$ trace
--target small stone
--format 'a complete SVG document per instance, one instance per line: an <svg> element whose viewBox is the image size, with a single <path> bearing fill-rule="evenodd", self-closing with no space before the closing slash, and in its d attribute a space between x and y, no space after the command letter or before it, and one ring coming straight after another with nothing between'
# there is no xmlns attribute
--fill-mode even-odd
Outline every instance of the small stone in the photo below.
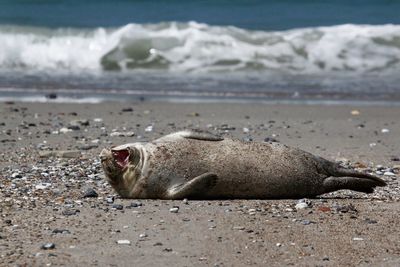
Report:
<svg viewBox="0 0 400 267"><path fill-rule="evenodd" d="M55 248L55 244L53 243L46 243L42 245L41 248L41 249L46 250L54 249Z"/></svg>
<svg viewBox="0 0 400 267"><path fill-rule="evenodd" d="M183 199L183 203L187 205L189 204L188 199L184 198L186 199Z"/></svg>
<svg viewBox="0 0 400 267"><path fill-rule="evenodd" d="M396 162L400 161L400 157L394 156L393 156L389 159L392 161L396 161Z"/></svg>
<svg viewBox="0 0 400 267"><path fill-rule="evenodd" d="M78 125L70 125L66 128L73 131L77 131L81 129L80 128ZM60 131L61 133L61 130Z"/></svg>
<svg viewBox="0 0 400 267"><path fill-rule="evenodd" d="M94 118L93 121L96 122L103 122L103 119L101 118Z"/></svg>
<svg viewBox="0 0 400 267"><path fill-rule="evenodd" d="M245 142L252 142L253 140L254 139L250 136L247 136L241 139Z"/></svg>
<svg viewBox="0 0 400 267"><path fill-rule="evenodd" d="M132 243L128 240L119 240L118 239L117 244L122 245L129 245Z"/></svg>
<svg viewBox="0 0 400 267"><path fill-rule="evenodd" d="M171 208L168 210L172 213L178 213L179 209L179 207L177 206L175 206Z"/></svg>
<svg viewBox="0 0 400 267"><path fill-rule="evenodd" d="M311 207L311 201L309 199L303 198L305 199L300 199L298 200L296 205L295 206L296 210L304 209L307 208Z"/></svg>
<svg viewBox="0 0 400 267"><path fill-rule="evenodd" d="M250 132L249 128L245 127L241 130L243 130L243 133L249 133Z"/></svg>
<svg viewBox="0 0 400 267"><path fill-rule="evenodd" d="M385 128L383 129L381 129L381 133L387 133L391 130Z"/></svg>
<svg viewBox="0 0 400 267"><path fill-rule="evenodd" d="M128 206L126 207L128 208L132 208L133 206L133 208L142 206L143 204L140 202L133 202Z"/></svg>
<svg viewBox="0 0 400 267"><path fill-rule="evenodd" d="M74 131L71 129L69 129L64 127L59 130L60 133L65 133L63 134Z"/></svg>
<svg viewBox="0 0 400 267"><path fill-rule="evenodd" d="M89 120L85 119L80 119L78 120L73 120L69 122L69 127L67 128L70 128L70 126L74 127L78 126L79 129L79 126L89 126Z"/></svg>
<svg viewBox="0 0 400 267"><path fill-rule="evenodd" d="M66 229L55 229L51 232L54 234L70 234L70 231Z"/></svg>
<svg viewBox="0 0 400 267"><path fill-rule="evenodd" d="M43 190L46 189L52 185L49 183L39 183L41 184L37 184L35 187L35 189L39 190Z"/></svg>
<svg viewBox="0 0 400 267"><path fill-rule="evenodd" d="M357 213L357 211L355 207L351 204L347 205L337 205L339 204L333 206L333 208L334 208L336 212L345 213L350 212Z"/></svg>
<svg viewBox="0 0 400 267"><path fill-rule="evenodd" d="M136 134L132 131L128 132L113 132L109 135L112 137L131 137L135 135Z"/></svg>
<svg viewBox="0 0 400 267"><path fill-rule="evenodd" d="M145 233L141 234L140 233L139 238L146 238L147 236L147 234Z"/></svg>
<svg viewBox="0 0 400 267"><path fill-rule="evenodd" d="M302 223L304 225L309 225L313 223L315 223L315 222L308 220L302 220L301 224Z"/></svg>
<svg viewBox="0 0 400 267"><path fill-rule="evenodd" d="M114 209L119 210L123 210L123 205L119 204L115 204L111 207Z"/></svg>
<svg viewBox="0 0 400 267"><path fill-rule="evenodd" d="M11 178L15 179L16 178L22 178L22 175L19 173L12 173L11 176Z"/></svg>
<svg viewBox="0 0 400 267"><path fill-rule="evenodd" d="M70 209L66 209L62 211L62 214L65 216L69 216L76 215L78 211L79 210Z"/></svg>
<svg viewBox="0 0 400 267"><path fill-rule="evenodd" d="M124 108L120 111L125 112L131 112L134 110L130 107L126 107L128 108Z"/></svg>
<svg viewBox="0 0 400 267"><path fill-rule="evenodd" d="M156 242L156 243L152 245L154 246L160 246L164 245L160 242Z"/></svg>
<svg viewBox="0 0 400 267"><path fill-rule="evenodd" d="M145 128L145 132L152 132L153 131L153 127L154 126L150 125Z"/></svg>
<svg viewBox="0 0 400 267"><path fill-rule="evenodd" d="M106 198L106 202L109 204L112 204L114 201L114 197L112 196L110 196Z"/></svg>
<svg viewBox="0 0 400 267"><path fill-rule="evenodd" d="M321 206L317 208L318 211L325 212L330 212L331 210L331 208L326 206Z"/></svg>
<svg viewBox="0 0 400 267"><path fill-rule="evenodd" d="M276 139L271 137L266 137L264 140L264 142L270 143L273 142L280 142Z"/></svg>
<svg viewBox="0 0 400 267"><path fill-rule="evenodd" d="M281 247L283 245L280 243L276 243L277 248L278 247Z"/></svg>
<svg viewBox="0 0 400 267"><path fill-rule="evenodd" d="M98 195L96 191L92 188L88 188L84 191L83 196L83 198L93 198L98 197Z"/></svg>
<svg viewBox="0 0 400 267"><path fill-rule="evenodd" d="M363 241L364 239L360 237L353 237L353 241Z"/></svg>
<svg viewBox="0 0 400 267"><path fill-rule="evenodd" d="M299 210L308 208L309 206L307 203L303 202L301 203L299 203L295 205L296 210Z"/></svg>
<svg viewBox="0 0 400 267"><path fill-rule="evenodd" d="M325 258L324 256L322 260L325 261L329 261L329 257L325 256Z"/></svg>
<svg viewBox="0 0 400 267"><path fill-rule="evenodd" d="M383 175L388 176L396 176L396 174L390 171L387 171L383 173Z"/></svg>
<svg viewBox="0 0 400 267"><path fill-rule="evenodd" d="M172 248L166 248L164 249L163 250L163 251L168 252L172 252L173 251Z"/></svg>
<svg viewBox="0 0 400 267"><path fill-rule="evenodd" d="M353 110L351 111L351 115L357 116L355 115L360 115L360 111L356 110Z"/></svg>
<svg viewBox="0 0 400 267"><path fill-rule="evenodd" d="M235 230L243 230L246 228L242 226L236 226L232 228Z"/></svg>
<svg viewBox="0 0 400 267"><path fill-rule="evenodd" d="M376 224L379 223L375 220L371 220L373 219L366 218L365 221L366 223L371 224Z"/></svg>

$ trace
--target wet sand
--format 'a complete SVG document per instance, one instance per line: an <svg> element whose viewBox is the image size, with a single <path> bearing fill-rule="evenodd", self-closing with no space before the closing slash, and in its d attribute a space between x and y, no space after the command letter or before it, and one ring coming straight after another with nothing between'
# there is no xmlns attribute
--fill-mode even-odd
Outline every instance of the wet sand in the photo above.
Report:
<svg viewBox="0 0 400 267"><path fill-rule="evenodd" d="M132 103L76 104L0 103L0 212L0 266L248 266L400 266L400 238L398 229L400 208L400 107L358 106L346 106L234 104L196 104L140 102ZM102 148L127 142L150 140L174 131L192 128L204 129L230 137L263 142L267 137L303 149L326 158L376 173L388 182L388 186L368 195L344 190L307 201L308 205L303 209L296 209L297 200L274 200L174 201L120 199L106 182L97 157ZM98 197L84 197L85 191L90 195L88 189L93 189ZM177 214L169 211L174 205L179 207ZM117 240L129 240L130 244L117 244Z"/></svg>

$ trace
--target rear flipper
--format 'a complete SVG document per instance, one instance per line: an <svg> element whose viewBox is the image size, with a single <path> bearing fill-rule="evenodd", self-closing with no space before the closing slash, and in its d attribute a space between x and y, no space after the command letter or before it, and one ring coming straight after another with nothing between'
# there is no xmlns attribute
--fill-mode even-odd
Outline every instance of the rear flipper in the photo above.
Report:
<svg viewBox="0 0 400 267"><path fill-rule="evenodd" d="M347 189L367 193L372 193L375 187L380 186L385 186L386 182L376 176L370 174L359 172L355 170L351 169L346 169L339 166L335 166L328 171L331 176L334 176L324 180L323 185L324 189L324 193L332 192L333 191L343 189Z"/></svg>
<svg viewBox="0 0 400 267"><path fill-rule="evenodd" d="M166 197L168 199L173 199L194 198L206 195L208 191L216 185L218 177L215 173L205 173L200 175L185 183L175 185L168 190Z"/></svg>

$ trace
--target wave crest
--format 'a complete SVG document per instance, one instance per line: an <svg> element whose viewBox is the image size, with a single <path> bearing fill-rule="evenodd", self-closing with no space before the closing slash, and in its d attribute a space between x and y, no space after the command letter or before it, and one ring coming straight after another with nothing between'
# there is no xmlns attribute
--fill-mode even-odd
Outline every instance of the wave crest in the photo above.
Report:
<svg viewBox="0 0 400 267"><path fill-rule="evenodd" d="M154 24L129 24L117 29L106 29L102 28L82 30L74 29L55 29L9 26L0 26L0 69L7 70L21 69L85 71L149 69L161 69L173 72L221 72L254 70L261 71L282 71L292 73L317 73L333 71L384 72L400 69L400 25L354 25L350 24L327 27L319 27L270 32L266 31L251 31L229 26L211 26L194 22L184 23L171 22Z"/></svg>

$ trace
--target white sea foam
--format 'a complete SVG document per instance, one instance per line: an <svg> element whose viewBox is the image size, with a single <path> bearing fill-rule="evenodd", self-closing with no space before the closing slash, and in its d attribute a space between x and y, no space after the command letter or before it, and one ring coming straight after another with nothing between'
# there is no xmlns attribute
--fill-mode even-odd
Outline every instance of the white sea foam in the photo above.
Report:
<svg viewBox="0 0 400 267"><path fill-rule="evenodd" d="M211 26L194 22L184 23L172 23L147 24L131 24L115 29L105 29L101 28L84 30L72 29L52 29L10 26L0 26L0 70L11 70L20 69L52 71L64 70L77 72L109 70L150 69L163 69L173 72L221 72L240 70L275 71L285 71L291 73L317 73L335 71L380 72L398 71L400 67L400 25L344 25L298 29L283 31L250 31L233 27Z"/></svg>

